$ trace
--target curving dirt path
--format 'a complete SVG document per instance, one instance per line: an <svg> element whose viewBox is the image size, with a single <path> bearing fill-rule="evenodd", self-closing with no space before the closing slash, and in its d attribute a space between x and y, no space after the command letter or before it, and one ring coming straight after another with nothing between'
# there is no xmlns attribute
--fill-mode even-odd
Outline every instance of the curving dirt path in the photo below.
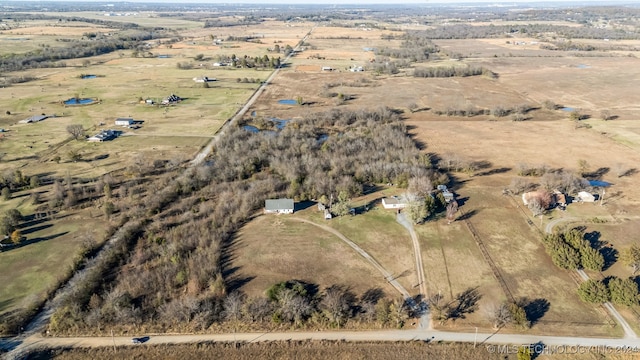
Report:
<svg viewBox="0 0 640 360"><path fill-rule="evenodd" d="M404 213L398 213L396 220L409 231L413 243L416 268L416 273L418 282L416 286L419 286L420 292L423 297L423 300L420 305L425 309L424 310L419 320L419 324L418 329L432 329L431 315L429 311L427 302L428 296L426 288L426 278L424 272L424 268L421 249L417 234L416 233L412 223L407 219Z"/></svg>
<svg viewBox="0 0 640 360"><path fill-rule="evenodd" d="M357 252L376 268L393 287L402 295L405 300L412 298L409 293L392 275L392 274L383 267L370 255L367 252L352 241L336 230L328 226L318 224L308 220L300 218L290 218L293 220L306 223L317 227L323 230L331 233L339 238Z"/></svg>

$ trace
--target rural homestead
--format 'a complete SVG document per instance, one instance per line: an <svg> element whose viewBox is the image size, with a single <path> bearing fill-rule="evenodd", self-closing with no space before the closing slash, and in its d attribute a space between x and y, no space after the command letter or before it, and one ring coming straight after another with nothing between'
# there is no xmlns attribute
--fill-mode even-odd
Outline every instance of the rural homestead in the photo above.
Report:
<svg viewBox="0 0 640 360"><path fill-rule="evenodd" d="M419 2L365 1L329 4L294 0L265 2L23 1L0 2L0 357L4 359L518 359L627 359L640 349L640 114L640 7L632 2Z"/></svg>

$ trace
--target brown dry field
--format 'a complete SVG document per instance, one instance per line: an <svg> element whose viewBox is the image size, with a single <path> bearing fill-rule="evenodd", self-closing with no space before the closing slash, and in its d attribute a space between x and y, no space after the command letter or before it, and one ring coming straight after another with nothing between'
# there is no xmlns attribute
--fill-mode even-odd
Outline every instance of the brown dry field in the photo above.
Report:
<svg viewBox="0 0 640 360"><path fill-rule="evenodd" d="M372 55L361 50L370 42L364 39L354 39L356 32L351 33L352 39L320 39L315 29L309 43L319 48L301 53L293 60L297 67L281 72L253 108L265 116L294 119L306 113L336 108L335 99L322 97L323 85L330 83L337 84L331 91L354 95L355 99L337 107L355 109L385 106L402 110L411 135L426 145L424 151L436 155L453 153L469 160L490 162L490 169L502 169L496 174L470 177L463 174L454 174L457 179L455 189L465 201L463 210L474 214L469 220L475 227L514 297L543 298L550 301L550 308L530 331L542 334L549 333L569 335L579 333L595 336L620 335L620 328L610 328L608 315L597 307L581 303L575 291L577 284L571 273L559 271L551 262L540 241L540 232L527 224L528 213L516 208L516 202L501 194L515 175L518 163L545 164L552 168L577 171L578 160L587 160L591 169L612 168L617 162L634 169L640 162L640 125L638 115L639 94L634 85L640 78L640 61L634 57L606 56L577 57L573 54L540 50L532 46L517 47L506 43L506 39L435 41L449 51L473 54L473 58L455 62L484 66L499 74L498 80L481 77L437 79L417 79L402 73L394 76L347 72L341 67L354 56ZM479 310L468 318L443 327L468 328L489 325L482 310L506 298L465 226L459 222L449 226L435 222L419 227L429 292L441 291L447 297L468 287L478 286L483 294ZM570 206L565 214L551 213L544 218L542 226L554 218L568 216L611 218L619 225L606 225L627 240L622 241L606 238L618 249L637 239L634 232L640 207L640 191L637 187L638 174L619 178L610 170L601 179L615 184L611 189L616 195L602 207L588 204ZM491 116L480 116L471 118L439 116L428 110L411 113L406 108L412 103L428 109L443 110L450 106L458 108L470 106L489 109L497 105L508 107L526 103L537 109L529 112L527 121L514 122L507 118L496 119ZM568 111L543 109L542 103L546 100L577 109L592 117L582 123L592 126L579 128L568 119ZM294 99L300 95L308 105L278 105L278 99ZM618 118L607 122L598 119L601 109L607 109ZM320 66L332 66L340 70L332 72L309 71ZM637 322L634 314L623 309L622 314L631 322ZM308 55L318 53L326 56L326 60L308 59ZM370 81L366 87L350 86L362 79ZM620 265L615 265L609 272L618 274ZM330 45L332 41L341 44L333 50ZM440 64L455 64L444 60Z"/></svg>
<svg viewBox="0 0 640 360"><path fill-rule="evenodd" d="M332 285L348 285L357 296L361 295L368 289L379 287L388 295L396 297L397 293L372 266L346 244L332 234L311 225L292 220L286 216L270 215L259 215L240 230L232 250L234 259L233 266L238 268L238 278L247 281L241 289L250 296L261 296L272 285L278 282L295 279L317 284L321 290Z"/></svg>
<svg viewBox="0 0 640 360"><path fill-rule="evenodd" d="M220 358L238 360L269 359L294 359L299 360L322 359L351 360L362 359L380 360L395 359L475 359L480 360L515 359L514 353L507 356L487 351L485 347L474 348L473 344L430 343L417 341L411 342L378 343L370 342L353 343L322 341L317 342L307 341L284 341L282 342L272 342L240 344L222 343L205 343L189 345L166 345L131 347L80 349L65 349L43 350L32 357L37 360L46 359L70 360L94 358L145 359L200 359L204 360Z"/></svg>

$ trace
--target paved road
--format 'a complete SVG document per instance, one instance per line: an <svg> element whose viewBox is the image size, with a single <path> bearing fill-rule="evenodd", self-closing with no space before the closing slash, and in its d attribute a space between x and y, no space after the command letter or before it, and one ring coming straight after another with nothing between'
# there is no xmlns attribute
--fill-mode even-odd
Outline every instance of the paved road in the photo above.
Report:
<svg viewBox="0 0 640 360"><path fill-rule="evenodd" d="M405 300L412 298L409 293L392 275L392 274L383 267L370 255L367 252L352 241L336 230L328 226L318 224L308 220L300 218L290 218L293 220L307 223L320 228L325 231L332 233L356 251L377 269L392 286L402 295Z"/></svg>
<svg viewBox="0 0 640 360"><path fill-rule="evenodd" d="M625 334L625 338L629 339L633 339L637 338L637 335L629 324L621 315L609 301L603 304L605 308L623 329ZM544 231L548 234L551 234L555 226L563 222L575 222L583 220L583 219L576 217L567 217L555 219L547 224ZM590 279L588 275L581 269L576 269L578 274L583 281L586 281Z"/></svg>

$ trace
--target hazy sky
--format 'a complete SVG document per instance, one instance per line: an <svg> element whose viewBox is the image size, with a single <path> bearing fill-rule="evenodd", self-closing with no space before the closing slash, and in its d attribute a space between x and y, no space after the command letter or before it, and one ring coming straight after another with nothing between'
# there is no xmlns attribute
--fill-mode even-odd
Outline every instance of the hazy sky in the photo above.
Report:
<svg viewBox="0 0 640 360"><path fill-rule="evenodd" d="M177 1L177 3L201 3L222 4L236 4L240 3L247 4L332 4L343 5L366 4L425 4L448 3L498 3L502 4L530 2L531 3L539 2L546 3L560 3L573 2L577 4L588 3L604 3L625 2L624 0L615 1L591 0L548 0L544 1L518 0L424 0L351 0L347 1L331 0L315 0L311 1L299 0L235 0L231 1L217 0L185 0L183 1ZM128 0L125 2L161 2L165 3L170 2L176 3L174 0ZM77 1L100 2L108 3L110 0L77 0ZM61 1L59 0L21 0L24 1ZM636 2L632 0L626 2L631 3ZM123 1L113 1L114 4Z"/></svg>

